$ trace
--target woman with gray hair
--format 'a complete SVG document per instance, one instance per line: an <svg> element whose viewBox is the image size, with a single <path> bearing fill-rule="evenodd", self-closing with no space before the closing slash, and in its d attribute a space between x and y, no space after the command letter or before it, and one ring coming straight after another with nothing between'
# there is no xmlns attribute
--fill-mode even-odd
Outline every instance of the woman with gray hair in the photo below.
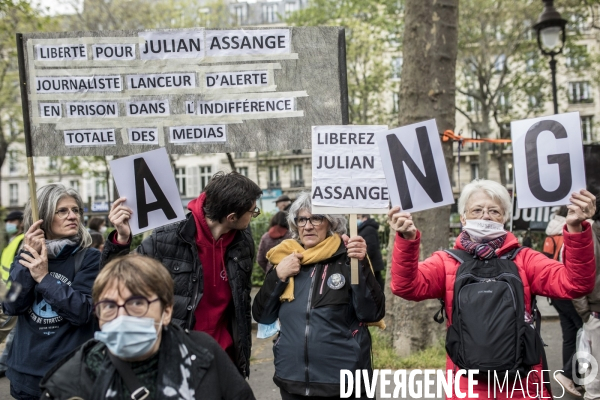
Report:
<svg viewBox="0 0 600 400"><path fill-rule="evenodd" d="M274 346L275 382L280 388L282 399L299 399L305 397L340 397L340 369L372 371L371 358L371 339L366 324L381 320L385 312L384 295L366 258L366 243L361 236L346 237L346 218L340 215L320 215L311 213L312 208L310 194L305 192L300 194L289 210L288 221L293 238L284 241L267 253L267 258L274 266L267 275L261 289L255 298L252 310L254 318L259 324L270 325L280 322L281 330ZM359 284L351 285L350 258L359 259ZM277 328L271 327L271 335L275 334Z"/></svg>
<svg viewBox="0 0 600 400"><path fill-rule="evenodd" d="M477 370L481 374L474 385L467 383L472 380L463 379L453 385L464 394L468 390L480 397L489 398L488 376L499 374L499 381L509 380L508 388L521 387L520 391L496 395L496 386L494 392L496 398L508 398L549 397L547 367L542 368L543 344L533 325L536 314L534 296L539 295L556 298L572 299L590 292L594 286L595 267L591 228L586 220L595 213L595 197L585 189L572 194L563 232L565 249L563 264L527 247L520 247L516 237L503 228L511 213L511 200L507 190L499 183L487 180L475 180L464 187L458 202L458 208L463 229L452 250L438 251L423 261L419 262L421 234L415 226L412 216L396 207L389 210L389 225L396 232L391 269L391 289L394 294L408 300L440 299L443 307L434 319L443 323L443 310L448 318L446 342L447 370Z"/></svg>
<svg viewBox="0 0 600 400"><path fill-rule="evenodd" d="M26 205L24 215L25 235L23 248L12 263L9 280L20 283L22 289L15 301L3 303L3 309L9 315L18 315L17 332L7 360L8 368L6 375L11 381L10 391L12 396L18 399L39 399L41 395L39 384L41 379L52 366L72 351L94 336L91 290L95 279L99 271L100 251L90 247L92 241L90 235L82 222L83 202L76 190L66 188L60 184L50 184L38 189L37 196L40 220L33 222L30 202Z"/></svg>

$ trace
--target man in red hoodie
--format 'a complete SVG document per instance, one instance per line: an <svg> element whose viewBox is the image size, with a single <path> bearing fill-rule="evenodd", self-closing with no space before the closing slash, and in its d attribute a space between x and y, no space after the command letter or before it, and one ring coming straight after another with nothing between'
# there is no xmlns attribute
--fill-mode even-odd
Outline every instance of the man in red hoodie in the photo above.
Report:
<svg viewBox="0 0 600 400"><path fill-rule="evenodd" d="M215 174L200 196L188 204L189 213L184 221L158 228L137 247L136 252L156 258L170 271L175 283L175 304L173 312L173 322L186 329L203 331L213 336L228 353L244 377L248 376L251 342L250 294L252 269L255 250L253 240L248 228L251 219L261 214L256 202L262 193L261 189L249 179L235 172L227 174L220 172ZM109 235L102 256L102 266L115 257L130 252L131 232L129 225L132 210L123 204L126 199L121 197L112 204L109 219L116 229Z"/></svg>

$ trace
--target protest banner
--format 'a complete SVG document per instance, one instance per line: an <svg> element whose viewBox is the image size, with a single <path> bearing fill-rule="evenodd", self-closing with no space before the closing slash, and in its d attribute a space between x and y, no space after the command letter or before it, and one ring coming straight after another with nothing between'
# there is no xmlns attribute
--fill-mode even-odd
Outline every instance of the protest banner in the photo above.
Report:
<svg viewBox="0 0 600 400"><path fill-rule="evenodd" d="M455 203L445 162L438 129L434 119L390 130L379 136L378 141L384 171L388 185L392 206L400 206L403 211L412 212L420 211Z"/></svg>
<svg viewBox="0 0 600 400"><path fill-rule="evenodd" d="M389 200L385 178L376 139L381 132L387 131L387 126L312 126L312 214L350 214L350 236L357 236L357 214L386 214ZM351 284L358 284L358 260L351 259Z"/></svg>
<svg viewBox="0 0 600 400"><path fill-rule="evenodd" d="M19 65L23 72L21 89L33 156L128 155L163 147L171 154L283 150L310 148L310 126L348 123L344 28L335 27L280 27L276 28L146 30L18 34L16 39L20 53Z"/></svg>
<svg viewBox="0 0 600 400"><path fill-rule="evenodd" d="M518 209L571 204L569 198L573 192L586 188L585 170L583 155L583 148L579 112L568 113L511 122L511 134L513 142L513 155Z"/></svg>
<svg viewBox="0 0 600 400"><path fill-rule="evenodd" d="M133 213L129 223L133 235L185 219L185 215L166 149L161 148L156 150L117 159L110 161L110 165L117 189L121 197L126 197L125 205L132 209Z"/></svg>

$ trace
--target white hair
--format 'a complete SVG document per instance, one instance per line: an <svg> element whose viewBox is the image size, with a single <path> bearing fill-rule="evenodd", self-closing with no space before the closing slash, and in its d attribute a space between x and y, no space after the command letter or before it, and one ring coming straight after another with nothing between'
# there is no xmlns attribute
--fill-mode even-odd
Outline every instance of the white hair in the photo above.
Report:
<svg viewBox="0 0 600 400"><path fill-rule="evenodd" d="M499 183L494 181L481 179L476 179L465 186L462 191L458 201L458 211L460 215L465 215L465 208L467 203L472 195L478 192L483 192L486 194L500 206L503 212L503 222L507 221L512 211L511 206L511 198L506 188Z"/></svg>
<svg viewBox="0 0 600 400"><path fill-rule="evenodd" d="M287 218L290 230L294 239L298 239L298 227L295 221L295 219L302 210L312 212L312 204L311 197L309 192L301 192L297 197L290 207ZM329 222L329 230L328 235L332 235L335 233L342 235L346 233L347 220L343 215L325 214L323 215Z"/></svg>

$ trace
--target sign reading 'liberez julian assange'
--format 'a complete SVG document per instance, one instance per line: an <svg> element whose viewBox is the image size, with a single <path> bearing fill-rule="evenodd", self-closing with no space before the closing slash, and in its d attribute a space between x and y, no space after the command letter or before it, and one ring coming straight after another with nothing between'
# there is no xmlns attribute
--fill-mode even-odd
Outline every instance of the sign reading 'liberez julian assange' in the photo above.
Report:
<svg viewBox="0 0 600 400"><path fill-rule="evenodd" d="M345 71L344 30L332 27L213 30L201 28L176 30L37 33L23 35L33 156L86 155L127 155L166 146L168 153L225 152L257 150L285 150L311 147L311 126L346 124L348 119Z"/></svg>

